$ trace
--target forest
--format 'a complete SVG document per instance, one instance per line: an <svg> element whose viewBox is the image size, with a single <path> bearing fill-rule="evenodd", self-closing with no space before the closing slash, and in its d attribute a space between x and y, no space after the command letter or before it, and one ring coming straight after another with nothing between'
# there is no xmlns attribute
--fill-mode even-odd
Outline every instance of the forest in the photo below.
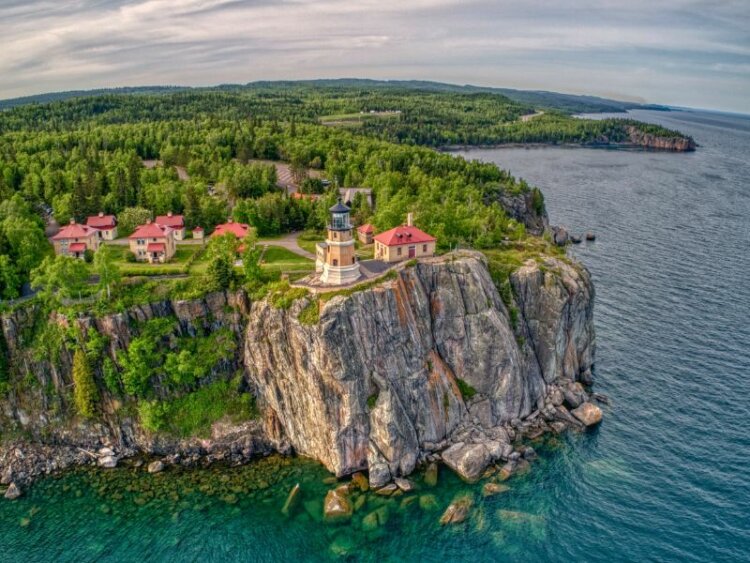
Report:
<svg viewBox="0 0 750 563"><path fill-rule="evenodd" d="M438 238L441 249L462 245L490 249L506 237L523 237L523 226L508 217L497 201L497 193L525 191L531 189L494 165L468 161L428 148L445 145L543 141L586 142L604 134L616 139L625 122L578 120L559 113L545 114L523 123L518 119L536 109L491 92L465 93L391 89L369 91L353 88L295 86L288 88L271 87L246 90L185 91L91 96L42 104L25 105L0 112L0 299L14 299L52 250L45 236L45 221L53 217L60 225L104 211L120 218L120 236L126 235L143 219L171 211L184 214L188 229L199 225L208 231L229 217L252 224L259 236L271 236L294 230L322 230L339 187L364 186L372 188L376 204L373 210L361 198L354 202L353 216L385 230L402 222L408 210L416 214L419 226ZM316 201L288 198L277 186L274 166L254 160L289 162L292 169L303 175L307 169L319 170L333 186ZM335 122L352 120L356 123L339 126L322 124L326 115ZM146 167L143 161L160 161L158 166ZM187 179L179 177L176 166L186 171ZM679 133L657 130L658 134L675 135Z"/></svg>

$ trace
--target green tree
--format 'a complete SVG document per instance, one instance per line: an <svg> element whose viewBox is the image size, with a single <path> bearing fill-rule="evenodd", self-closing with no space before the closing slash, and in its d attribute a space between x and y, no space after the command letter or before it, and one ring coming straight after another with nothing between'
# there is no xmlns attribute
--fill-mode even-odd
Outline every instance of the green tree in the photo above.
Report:
<svg viewBox="0 0 750 563"><path fill-rule="evenodd" d="M223 290L231 287L235 279L234 264L236 257L239 244L237 238L232 233L228 233L210 239L207 250L207 257L209 262L206 275L207 279L207 285L214 290Z"/></svg>
<svg viewBox="0 0 750 563"><path fill-rule="evenodd" d="M95 255L93 265L94 272L99 276L99 288L106 290L107 300L111 300L111 289L119 284L121 280L121 274L120 269L115 260L115 254L113 249L109 246L105 245L101 245Z"/></svg>
<svg viewBox="0 0 750 563"><path fill-rule="evenodd" d="M20 279L16 268L8 255L0 255L0 296L4 299L16 299L19 295Z"/></svg>
<svg viewBox="0 0 750 563"><path fill-rule="evenodd" d="M95 417L99 396L98 389L90 366L86 354L81 348L77 348L74 354L73 365L74 400L76 409L80 415L89 418Z"/></svg>
<svg viewBox="0 0 750 563"><path fill-rule="evenodd" d="M81 260L66 256L59 255L54 257L47 256L40 265L31 272L31 287L39 290L38 296L48 304L57 304L61 299L80 298L89 275L88 266Z"/></svg>
<svg viewBox="0 0 750 563"><path fill-rule="evenodd" d="M132 233L140 225L145 223L153 217L150 210L139 207L130 207L122 210L118 216L118 232L120 236L126 236Z"/></svg>

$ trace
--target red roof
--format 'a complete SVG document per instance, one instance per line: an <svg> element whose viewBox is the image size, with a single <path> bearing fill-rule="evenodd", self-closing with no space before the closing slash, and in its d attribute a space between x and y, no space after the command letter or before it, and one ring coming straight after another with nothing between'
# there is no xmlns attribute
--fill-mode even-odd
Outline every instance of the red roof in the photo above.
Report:
<svg viewBox="0 0 750 563"><path fill-rule="evenodd" d="M110 230L116 227L116 220L114 215L102 215L92 216L88 217L86 222L87 226L101 230Z"/></svg>
<svg viewBox="0 0 750 563"><path fill-rule="evenodd" d="M136 228L135 232L129 236L129 239L165 238L172 230L168 227L162 226L155 223L147 223Z"/></svg>
<svg viewBox="0 0 750 563"><path fill-rule="evenodd" d="M157 216L154 221L156 224L173 228L174 229L182 229L184 226L184 219L182 215L167 215L163 216Z"/></svg>
<svg viewBox="0 0 750 563"><path fill-rule="evenodd" d="M165 252L166 248L166 247L165 243L149 243L146 248L147 252Z"/></svg>
<svg viewBox="0 0 750 563"><path fill-rule="evenodd" d="M248 233L249 225L241 223L229 222L228 223L217 225L211 237L218 236L228 233L234 234L237 238L241 239L245 237Z"/></svg>
<svg viewBox="0 0 750 563"><path fill-rule="evenodd" d="M54 240L72 239L81 238L86 238L91 236L96 233L96 230L88 226L76 223L72 223L62 228L56 235L51 238Z"/></svg>
<svg viewBox="0 0 750 563"><path fill-rule="evenodd" d="M387 246L396 246L410 244L432 242L437 240L430 235L413 226L404 226L397 227L375 236L373 239Z"/></svg>
<svg viewBox="0 0 750 563"><path fill-rule="evenodd" d="M374 231L374 226L371 224L366 224L359 227L357 228L358 232L367 233L373 233Z"/></svg>
<svg viewBox="0 0 750 563"><path fill-rule="evenodd" d="M204 230L203 228L198 226L198 227L193 228L194 233L196 231L202 232Z"/></svg>
<svg viewBox="0 0 750 563"><path fill-rule="evenodd" d="M80 242L76 243L73 243L69 245L69 251L72 252L84 252L88 246L84 243Z"/></svg>
<svg viewBox="0 0 750 563"><path fill-rule="evenodd" d="M312 201L314 201L318 200L320 196L316 194L307 194L298 192L294 192L290 195L292 199L308 199Z"/></svg>

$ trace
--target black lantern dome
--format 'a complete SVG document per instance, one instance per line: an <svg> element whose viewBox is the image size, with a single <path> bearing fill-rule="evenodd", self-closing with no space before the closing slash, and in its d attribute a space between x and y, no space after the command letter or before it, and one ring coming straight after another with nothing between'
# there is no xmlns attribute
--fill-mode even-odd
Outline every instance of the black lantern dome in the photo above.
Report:
<svg viewBox="0 0 750 563"><path fill-rule="evenodd" d="M349 218L350 208L343 204L342 204L340 197L337 204L330 208L329 210L331 214L331 221L329 227L330 230L339 231L344 231L352 229Z"/></svg>

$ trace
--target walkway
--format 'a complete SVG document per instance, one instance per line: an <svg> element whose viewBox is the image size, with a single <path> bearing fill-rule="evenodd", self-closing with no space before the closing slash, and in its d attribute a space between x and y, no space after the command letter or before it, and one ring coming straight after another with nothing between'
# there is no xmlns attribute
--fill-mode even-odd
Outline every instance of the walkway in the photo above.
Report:
<svg viewBox="0 0 750 563"><path fill-rule="evenodd" d="M277 246L282 247L298 255L312 260L316 260L316 255L300 247L297 240L301 233L297 232L294 232L277 239L266 239L259 241L259 244L266 246Z"/></svg>

